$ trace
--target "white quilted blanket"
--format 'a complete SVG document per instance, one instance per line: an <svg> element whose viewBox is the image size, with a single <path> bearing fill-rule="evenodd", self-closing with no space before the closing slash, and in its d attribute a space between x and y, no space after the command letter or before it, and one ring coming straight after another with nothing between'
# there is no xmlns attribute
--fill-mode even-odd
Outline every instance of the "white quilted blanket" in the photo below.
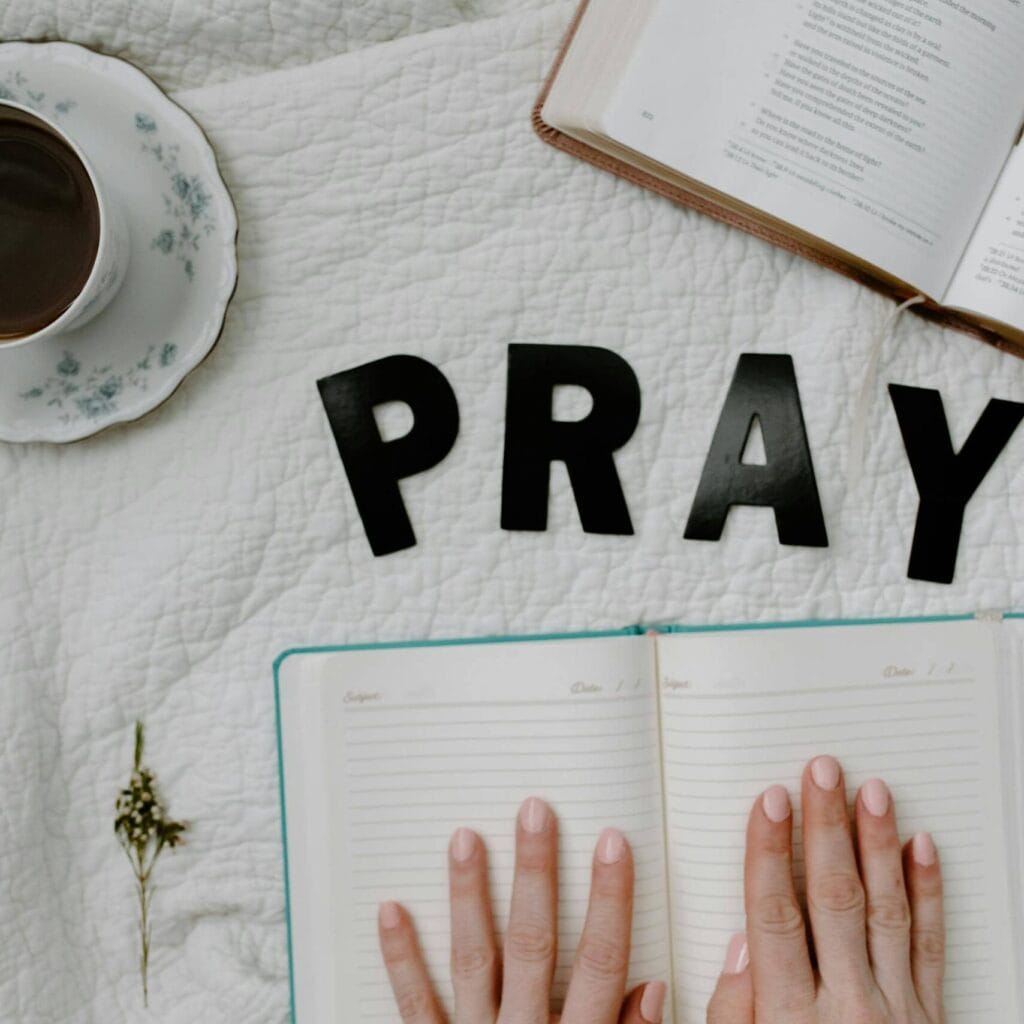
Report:
<svg viewBox="0 0 1024 1024"><path fill-rule="evenodd" d="M529 109L571 12L571 1L406 6L393 0L337 5L277 0L236 18L225 0L203 21L199 4L131 4L131 17L109 22L111 2L12 0L0 15L4 35L71 35L135 57L172 87L220 80L176 96L199 117L217 146L239 209L241 280L222 342L173 399L148 419L69 447L0 446L0 665L4 696L0 704L0 1018L6 1021L282 1022L287 1016L287 976L270 663L281 649L295 644L610 627L642 621L708 622L955 612L1024 606L1024 432L1013 439L968 508L956 582L948 587L906 580L917 498L884 382L941 388L957 445L993 396L1024 401L1024 362L906 316L889 342L869 415L864 477L853 492L846 485L852 413L871 342L891 305L856 285L622 183L540 144L530 130ZM549 532L511 535L499 529L503 405L508 342L603 344L630 360L644 389L641 426L618 460L637 535L626 539L582 535L564 473L556 469ZM403 486L420 544L383 560L372 558L316 392L316 378L398 351L419 354L441 366L459 395L463 431L447 461ZM769 510L736 509L720 544L684 541L681 536L715 421L739 352L789 352L795 360L831 544L826 550L779 547ZM112 834L113 800L129 769L134 718L148 722L148 753L174 814L192 822L188 844L158 864L149 1017L140 1010L132 880ZM224 81L234 75L325 56L320 62Z"/></svg>

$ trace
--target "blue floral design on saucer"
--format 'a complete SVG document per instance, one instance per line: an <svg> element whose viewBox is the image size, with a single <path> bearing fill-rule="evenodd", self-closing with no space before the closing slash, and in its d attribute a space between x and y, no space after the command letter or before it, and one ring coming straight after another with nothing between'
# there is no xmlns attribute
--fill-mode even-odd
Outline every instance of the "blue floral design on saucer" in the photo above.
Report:
<svg viewBox="0 0 1024 1024"><path fill-rule="evenodd" d="M66 97L48 103L46 90L31 89L27 76L20 70L13 70L6 73L0 83L0 101L4 100L21 104L38 112L52 117L56 120L67 114L77 106L76 100Z"/></svg>
<svg viewBox="0 0 1024 1024"><path fill-rule="evenodd" d="M159 126L151 115L136 112L134 120L135 129L147 140L142 143L142 151L152 155L168 175L170 182L170 192L163 195L166 216L174 223L159 232L152 242L152 248L168 255L174 254L183 267L187 278L191 281L195 273L194 257L200 250L202 240L215 232L216 226L211 214L211 196L200 176L186 174L179 167L180 144L159 141Z"/></svg>
<svg viewBox="0 0 1024 1024"><path fill-rule="evenodd" d="M39 401L58 410L60 422L68 424L78 415L92 421L116 412L126 391L144 392L148 390L151 370L156 365L163 369L172 366L177 356L177 345L165 342L158 350L156 345L150 345L144 357L121 369L117 369L111 364L93 368L83 374L81 363L71 352L65 351L56 366L53 374L21 394L22 400Z"/></svg>

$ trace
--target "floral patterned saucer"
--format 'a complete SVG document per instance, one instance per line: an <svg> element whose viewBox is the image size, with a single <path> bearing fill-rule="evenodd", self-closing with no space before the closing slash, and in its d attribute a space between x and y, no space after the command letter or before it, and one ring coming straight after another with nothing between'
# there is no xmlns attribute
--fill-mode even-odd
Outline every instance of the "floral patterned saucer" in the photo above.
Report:
<svg viewBox="0 0 1024 1024"><path fill-rule="evenodd" d="M136 67L72 43L0 43L0 96L40 111L63 126L86 154L128 222L131 239L130 263L121 289L103 312L79 329L0 352L0 440L67 442L83 438L115 423L137 419L163 402L210 351L220 334L237 278L236 214L210 144L195 121Z"/></svg>

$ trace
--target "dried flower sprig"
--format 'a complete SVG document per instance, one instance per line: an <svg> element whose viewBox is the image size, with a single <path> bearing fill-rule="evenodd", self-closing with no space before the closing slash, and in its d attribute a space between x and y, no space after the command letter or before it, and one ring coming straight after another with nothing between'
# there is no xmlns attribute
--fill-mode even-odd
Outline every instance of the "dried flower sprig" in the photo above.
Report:
<svg viewBox="0 0 1024 1024"><path fill-rule="evenodd" d="M134 765L129 785L120 791L116 804L115 833L132 866L139 903L139 922L141 946L140 961L144 1005L148 1007L148 972L151 932L150 912L153 894L151 877L154 865L164 848L174 848L182 844L187 824L170 819L158 793L155 776L142 762L144 751L144 730L141 722L135 724Z"/></svg>

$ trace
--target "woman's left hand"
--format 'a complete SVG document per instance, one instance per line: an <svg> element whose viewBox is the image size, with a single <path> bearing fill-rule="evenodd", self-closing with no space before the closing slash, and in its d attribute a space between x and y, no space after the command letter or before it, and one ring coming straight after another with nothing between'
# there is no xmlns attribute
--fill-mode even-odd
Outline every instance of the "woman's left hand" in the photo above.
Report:
<svg viewBox="0 0 1024 1024"><path fill-rule="evenodd" d="M547 1024L560 1019L551 1010L551 988L557 956L557 822L549 806L533 796L522 805L517 819L515 871L509 921L502 953L498 949L487 887L486 849L479 835L467 829L457 829L448 848L452 936L451 969L455 1008L451 1024ZM607 828L598 840L593 857L589 906L560 1020L562 1024L661 1024L666 988L662 982L650 982L625 995L630 952L634 870L629 844L617 830ZM383 903L379 913L379 935L385 962L403 1024L448 1024L430 979L408 913L396 903Z"/></svg>

